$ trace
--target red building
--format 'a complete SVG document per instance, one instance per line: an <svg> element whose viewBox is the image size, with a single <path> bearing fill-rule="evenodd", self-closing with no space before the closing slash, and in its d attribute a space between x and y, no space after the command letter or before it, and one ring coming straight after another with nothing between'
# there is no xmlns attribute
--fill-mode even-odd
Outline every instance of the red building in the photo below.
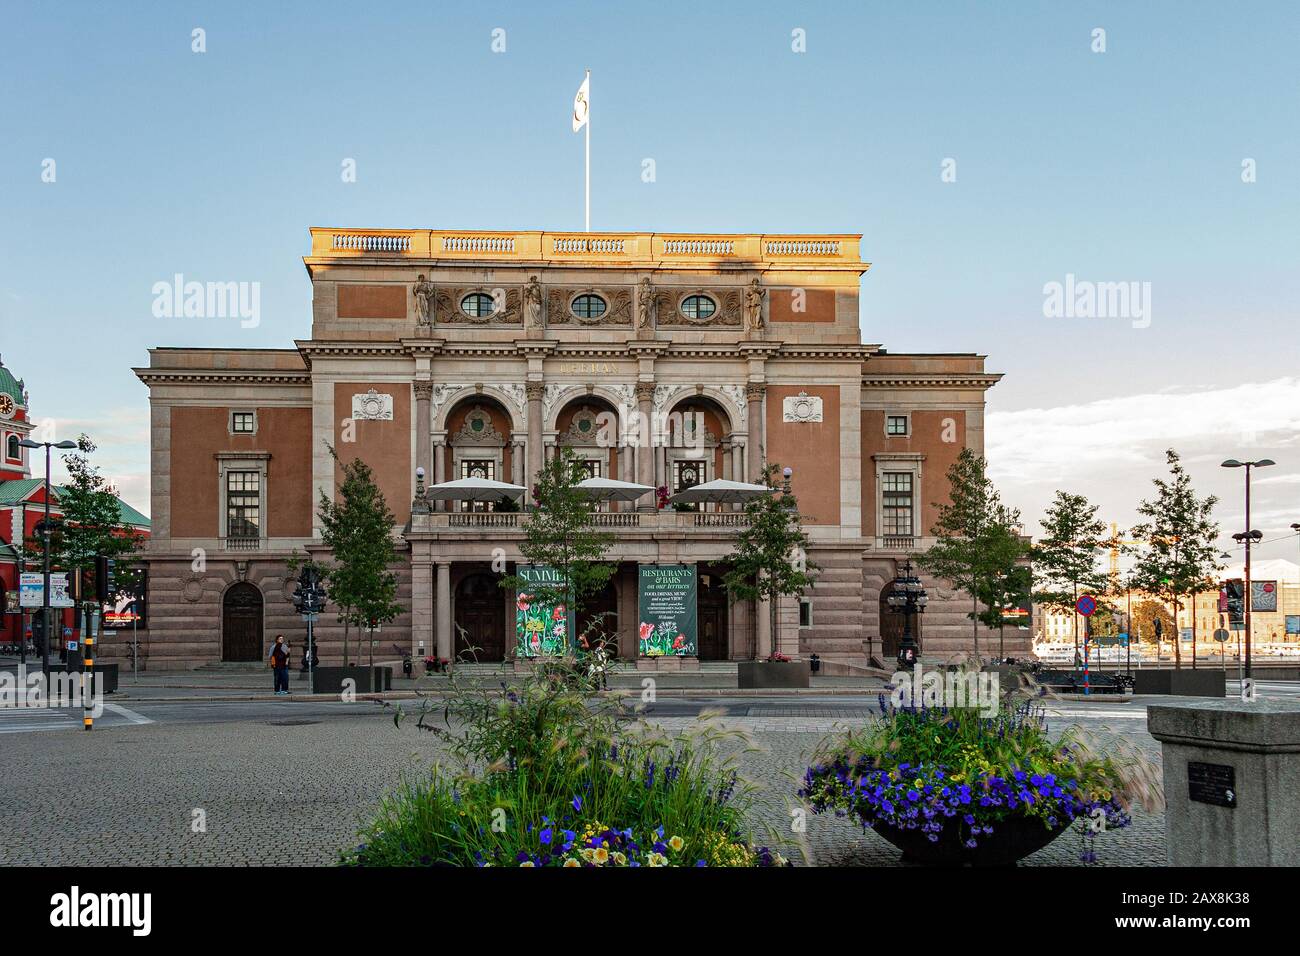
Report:
<svg viewBox="0 0 1300 956"><path fill-rule="evenodd" d="M21 552L24 543L32 537L45 512L44 462L40 451L23 447L19 444L35 429L23 380L16 378L0 359L0 583L7 598L5 605L7 613L0 614L0 644L16 643L29 626L17 606L20 572L24 570ZM150 519L119 499L119 506L123 528L148 537ZM50 499L50 516L56 519L63 516L59 504L60 486L52 485ZM40 552L28 555L27 570L39 570ZM72 626L72 612L64 613L64 627Z"/></svg>

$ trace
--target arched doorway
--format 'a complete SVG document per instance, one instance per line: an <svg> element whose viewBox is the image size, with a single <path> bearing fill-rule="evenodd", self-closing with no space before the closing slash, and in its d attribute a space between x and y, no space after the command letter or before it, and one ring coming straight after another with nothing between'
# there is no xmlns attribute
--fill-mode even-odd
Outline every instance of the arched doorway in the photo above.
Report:
<svg viewBox="0 0 1300 956"><path fill-rule="evenodd" d="M222 660L227 662L261 661L263 645L263 599L260 590L250 583L241 582L233 585L226 592L223 599L222 642Z"/></svg>
<svg viewBox="0 0 1300 956"><path fill-rule="evenodd" d="M728 635L728 593L723 585L721 574L701 571L698 578L697 615L697 653L700 660L726 660L730 657Z"/></svg>
<svg viewBox="0 0 1300 956"><path fill-rule="evenodd" d="M505 642L504 615L504 594L495 575L488 573L471 573L461 580L456 589L454 607L456 658L465 660L483 662L498 662L504 660Z"/></svg>
<svg viewBox="0 0 1300 956"><path fill-rule="evenodd" d="M607 581L603 589L596 594L587 596L579 613L576 622L575 638L580 638L591 629L592 633L589 637L598 633L605 636L609 650L616 655L618 648L618 630L619 626L617 594L613 581Z"/></svg>
<svg viewBox="0 0 1300 956"><path fill-rule="evenodd" d="M887 582L880 592L879 609L882 663L888 668L895 662L904 632L905 615L892 610L886 599L894 586L894 582ZM914 613L911 617L911 627L919 653L922 646L922 615Z"/></svg>

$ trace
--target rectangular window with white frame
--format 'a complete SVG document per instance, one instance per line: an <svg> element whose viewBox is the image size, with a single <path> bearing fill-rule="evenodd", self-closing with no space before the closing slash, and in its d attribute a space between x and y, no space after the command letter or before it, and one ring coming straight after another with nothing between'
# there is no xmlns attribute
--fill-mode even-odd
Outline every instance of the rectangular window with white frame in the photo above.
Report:
<svg viewBox="0 0 1300 956"><path fill-rule="evenodd" d="M882 488L883 534L887 536L913 536L913 474L909 472L885 472L882 477Z"/></svg>
<svg viewBox="0 0 1300 956"><path fill-rule="evenodd" d="M909 416L905 414L891 414L886 417L886 435L890 437L907 437L910 433L910 425Z"/></svg>
<svg viewBox="0 0 1300 956"><path fill-rule="evenodd" d="M230 418L230 433L236 435L252 435L256 433L256 414L252 411L233 411Z"/></svg>
<svg viewBox="0 0 1300 956"><path fill-rule="evenodd" d="M226 535L228 539L251 541L261 539L261 510L260 506L261 476L259 471L249 471L231 470L226 473Z"/></svg>

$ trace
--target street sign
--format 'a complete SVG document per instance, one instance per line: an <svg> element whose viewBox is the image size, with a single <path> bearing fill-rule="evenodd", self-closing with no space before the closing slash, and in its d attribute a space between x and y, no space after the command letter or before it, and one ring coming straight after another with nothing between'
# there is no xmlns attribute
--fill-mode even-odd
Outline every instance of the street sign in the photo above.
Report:
<svg viewBox="0 0 1300 956"><path fill-rule="evenodd" d="M65 642L66 649L69 651L73 651L77 650L79 646L79 642L74 640L70 640Z"/></svg>
<svg viewBox="0 0 1300 956"><path fill-rule="evenodd" d="M1121 633L1117 635L1119 646L1126 647L1129 641L1129 635L1126 633Z"/></svg>
<svg viewBox="0 0 1300 956"><path fill-rule="evenodd" d="M1076 611L1085 617L1090 616L1095 612L1097 606L1095 598L1090 595L1083 595L1076 601Z"/></svg>
<svg viewBox="0 0 1300 956"><path fill-rule="evenodd" d="M1224 643L1228 641L1230 637L1229 632L1225 629L1219 628L1214 631L1213 636L1214 640L1220 643Z"/></svg>

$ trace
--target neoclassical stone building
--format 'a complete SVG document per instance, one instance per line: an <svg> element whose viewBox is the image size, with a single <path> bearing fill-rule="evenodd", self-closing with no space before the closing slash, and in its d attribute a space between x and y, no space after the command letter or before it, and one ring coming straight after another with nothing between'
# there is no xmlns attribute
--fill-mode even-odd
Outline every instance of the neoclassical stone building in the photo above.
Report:
<svg viewBox="0 0 1300 956"><path fill-rule="evenodd" d="M152 419L152 522L147 666L158 669L258 658L277 631L300 645L304 626L293 614L284 560L293 551L319 549L314 502L334 492L338 472L327 446L369 463L400 523L399 600L410 610L377 634L376 658L392 659L396 649L452 657L467 640L487 659L509 659L514 653L514 596L497 586L493 560L517 561L521 514L456 502L411 514L419 466L432 484L473 474L528 486L544 458L569 445L593 474L676 489L715 478L750 480L767 461L790 467L821 577L805 597L782 602L778 651L857 663L893 659L898 619L881 613L881 594L907 554L925 546L949 465L964 445L982 452L985 391L998 380L974 354L894 354L860 339L860 235L735 235L315 229L305 265L313 285L311 335L282 350L154 349L137 375L149 387ZM649 562L694 564L698 569L698 659L744 659L773 650L766 609L728 601L719 579L743 515L730 506L658 510L651 495L633 504L607 504L596 520L616 533L617 576L588 613L609 613L625 659L637 656L637 565ZM922 624L923 653L940 656L970 643L966 600L943 583L930 582L931 604ZM324 619L318 628L323 660L340 660L342 627Z"/></svg>

